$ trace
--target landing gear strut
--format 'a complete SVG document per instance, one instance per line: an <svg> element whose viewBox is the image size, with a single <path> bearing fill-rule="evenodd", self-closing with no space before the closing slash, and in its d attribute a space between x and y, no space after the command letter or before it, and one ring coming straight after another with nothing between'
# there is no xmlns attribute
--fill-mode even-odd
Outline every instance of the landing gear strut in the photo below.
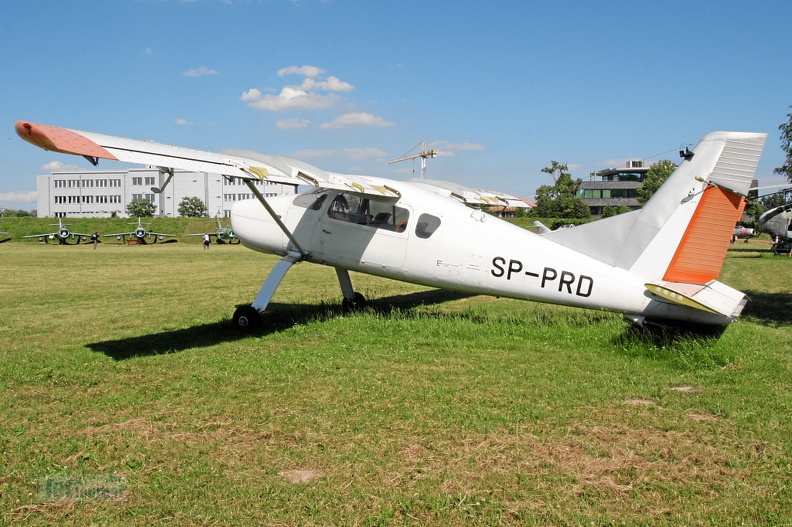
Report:
<svg viewBox="0 0 792 527"><path fill-rule="evenodd" d="M238 305L233 316L233 326L237 329L244 331L254 331L263 327L263 318L262 314L266 309L278 286L288 270L303 259L302 255L297 252L290 252L279 261L272 270L261 287L252 304ZM366 299L361 293L354 291L348 270L341 268L336 268L336 272L343 295L342 308L346 312L362 310L366 304Z"/></svg>
<svg viewBox="0 0 792 527"><path fill-rule="evenodd" d="M342 307L345 312L362 310L366 304L366 299L361 293L354 291L349 274L348 270L341 268L336 268L336 272L342 292L344 298L342 302Z"/></svg>

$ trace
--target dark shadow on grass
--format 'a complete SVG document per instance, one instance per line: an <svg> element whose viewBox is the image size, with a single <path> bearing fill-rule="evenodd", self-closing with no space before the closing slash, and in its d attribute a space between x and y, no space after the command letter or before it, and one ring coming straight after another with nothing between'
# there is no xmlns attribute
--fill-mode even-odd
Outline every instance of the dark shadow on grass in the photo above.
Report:
<svg viewBox="0 0 792 527"><path fill-rule="evenodd" d="M232 326L232 321L228 319L183 329L87 344L91 350L102 353L116 360L124 360L133 358L180 352L194 348L210 346L251 337L260 337L280 332L294 326L345 314L340 304L307 305L271 303L264 316L264 326L261 330L253 332L242 332ZM371 300L366 309L386 316L396 311L405 311L424 305L433 305L468 297L474 295L440 290L439 289Z"/></svg>
<svg viewBox="0 0 792 527"><path fill-rule="evenodd" d="M749 291L744 292L748 297L750 301L745 308L742 314L742 317L763 325L770 326L785 326L792 325L792 294L786 293L772 293Z"/></svg>

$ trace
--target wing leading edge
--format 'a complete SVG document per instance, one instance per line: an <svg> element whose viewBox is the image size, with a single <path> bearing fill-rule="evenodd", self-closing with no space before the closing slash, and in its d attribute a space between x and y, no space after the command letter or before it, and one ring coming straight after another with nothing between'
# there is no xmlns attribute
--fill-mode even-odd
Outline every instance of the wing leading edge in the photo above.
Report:
<svg viewBox="0 0 792 527"><path fill-rule="evenodd" d="M45 150L83 156L96 165L99 159L104 159L197 172L208 172L250 181L258 180L293 185L307 185L341 189L379 196L398 197L398 192L367 177L332 174L306 163L285 157L264 155L240 150L227 150L218 153L176 146L150 141L144 141L17 120L15 127L17 134L26 141Z"/></svg>

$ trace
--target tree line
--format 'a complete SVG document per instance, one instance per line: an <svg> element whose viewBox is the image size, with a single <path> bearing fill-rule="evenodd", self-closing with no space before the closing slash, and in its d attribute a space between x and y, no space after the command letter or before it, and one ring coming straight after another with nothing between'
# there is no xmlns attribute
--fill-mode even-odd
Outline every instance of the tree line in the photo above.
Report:
<svg viewBox="0 0 792 527"><path fill-rule="evenodd" d="M582 182L580 178L575 179L569 172L567 164L552 160L551 165L540 170L553 178L553 185L541 185L536 192L536 207L533 211L533 215L544 218L590 219L590 210L578 195ZM647 172L641 185L637 190L638 195L637 200L642 205L646 203L676 168L676 164L669 160L662 160L652 165ZM748 197L745 211L747 215L757 218L765 211L788 203L791 192L783 191L758 198ZM787 115L788 121L779 126L781 145L786 157L783 166L774 169L774 173L785 177L792 184L792 112ZM618 208L604 207L602 217L610 216L628 211L627 207L623 206Z"/></svg>

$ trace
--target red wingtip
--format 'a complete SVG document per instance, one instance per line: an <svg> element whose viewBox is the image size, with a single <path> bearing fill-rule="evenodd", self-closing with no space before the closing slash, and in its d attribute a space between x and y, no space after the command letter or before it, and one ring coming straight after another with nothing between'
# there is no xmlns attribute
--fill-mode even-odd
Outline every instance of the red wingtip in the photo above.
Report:
<svg viewBox="0 0 792 527"><path fill-rule="evenodd" d="M54 151L69 154L73 154L106 159L116 160L117 158L97 143L81 134L70 130L53 126L31 123L24 121L16 121L15 127L17 134L26 141L48 151Z"/></svg>

